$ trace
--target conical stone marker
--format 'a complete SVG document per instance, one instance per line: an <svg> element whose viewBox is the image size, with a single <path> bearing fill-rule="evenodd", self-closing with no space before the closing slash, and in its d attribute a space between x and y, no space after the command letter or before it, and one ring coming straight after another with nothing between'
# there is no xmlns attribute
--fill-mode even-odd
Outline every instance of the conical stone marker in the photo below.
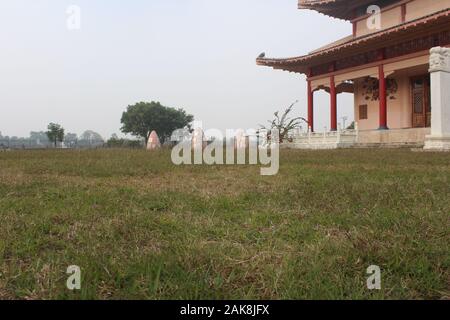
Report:
<svg viewBox="0 0 450 320"><path fill-rule="evenodd" d="M161 148L161 144L158 136L156 132L157 131L152 131L149 137L147 145L147 150L153 150Z"/></svg>

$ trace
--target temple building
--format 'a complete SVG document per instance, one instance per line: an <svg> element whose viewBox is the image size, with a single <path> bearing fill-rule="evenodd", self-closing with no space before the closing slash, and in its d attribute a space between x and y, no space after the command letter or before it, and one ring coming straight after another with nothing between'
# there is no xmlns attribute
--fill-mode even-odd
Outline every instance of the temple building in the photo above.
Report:
<svg viewBox="0 0 450 320"><path fill-rule="evenodd" d="M367 145L374 144L408 145L421 146L426 144L427 136L434 135L446 136L449 132L444 132L450 126L448 93L450 86L447 69L450 41L450 0L299 0L299 8L313 10L328 16L349 21L353 26L353 33L344 38L304 55L290 58L268 58L263 54L256 59L258 65L306 75L307 79L307 102L309 134L297 140L298 146L320 148L321 143L324 148L339 147L339 143L351 145L356 142ZM337 95L344 92L354 94L354 115L358 133L346 132L345 128L338 128L337 115ZM330 94L330 107L329 133L323 134L314 133L314 114L320 114L320 108L314 106L314 93L319 90L324 90ZM429 51L433 48L444 66L439 72L445 72L445 76L436 76L433 82ZM433 119L436 126L440 125L446 127L437 133L432 131Z"/></svg>

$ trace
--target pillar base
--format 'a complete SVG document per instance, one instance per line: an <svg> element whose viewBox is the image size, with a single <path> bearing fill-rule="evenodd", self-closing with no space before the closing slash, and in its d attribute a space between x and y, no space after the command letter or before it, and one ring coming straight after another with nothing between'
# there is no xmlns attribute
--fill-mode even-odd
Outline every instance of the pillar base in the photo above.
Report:
<svg viewBox="0 0 450 320"><path fill-rule="evenodd" d="M381 126L377 129L380 130L388 130L390 129L386 126Z"/></svg>
<svg viewBox="0 0 450 320"><path fill-rule="evenodd" d="M437 136L429 135L431 136L426 136L424 150L427 151L433 151L450 152L450 136Z"/></svg>

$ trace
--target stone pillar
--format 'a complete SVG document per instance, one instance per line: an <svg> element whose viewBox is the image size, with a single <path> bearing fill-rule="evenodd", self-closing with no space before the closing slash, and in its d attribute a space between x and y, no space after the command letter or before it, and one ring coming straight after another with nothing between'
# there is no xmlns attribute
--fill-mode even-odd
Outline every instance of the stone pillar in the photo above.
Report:
<svg viewBox="0 0 450 320"><path fill-rule="evenodd" d="M431 135L427 136L425 140L425 150L438 151L450 151L450 48L435 47L430 50L430 66L429 70L431 79L431 106L432 110L431 121Z"/></svg>

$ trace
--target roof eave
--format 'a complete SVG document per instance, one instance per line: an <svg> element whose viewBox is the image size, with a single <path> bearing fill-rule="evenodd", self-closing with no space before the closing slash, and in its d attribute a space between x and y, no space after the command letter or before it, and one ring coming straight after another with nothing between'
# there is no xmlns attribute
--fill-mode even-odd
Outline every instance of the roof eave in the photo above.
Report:
<svg viewBox="0 0 450 320"><path fill-rule="evenodd" d="M364 43L368 41L377 41L377 38L381 35L400 32L407 30L410 27L415 27L420 24L434 23L433 19L450 19L450 9L444 10L419 19L402 24L402 25L357 38L352 39L351 41L328 48L325 50L306 55L296 57L280 59L260 57L256 59L256 64L260 66L265 66L292 72L307 73L309 67L311 62L310 61L316 58L335 54L341 50L351 48L360 43Z"/></svg>

